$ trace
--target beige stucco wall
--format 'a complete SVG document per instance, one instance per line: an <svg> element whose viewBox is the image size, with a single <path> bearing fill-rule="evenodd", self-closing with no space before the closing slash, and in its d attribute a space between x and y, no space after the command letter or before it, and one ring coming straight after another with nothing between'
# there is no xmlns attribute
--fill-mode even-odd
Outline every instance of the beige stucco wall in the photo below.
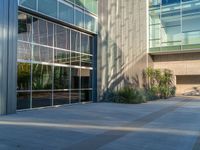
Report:
<svg viewBox="0 0 200 150"><path fill-rule="evenodd" d="M193 90L194 87L200 87L200 52L195 52L197 53L192 52L194 53L171 54L159 55L152 56L152 58L154 62L153 64L154 68L158 68L162 69L166 68L172 70L175 76L176 75L177 83L177 94L182 94L189 91Z"/></svg>
<svg viewBox="0 0 200 150"><path fill-rule="evenodd" d="M99 25L98 48L98 61L97 65L98 75L98 95L99 99L108 89L116 89L121 87L126 84L131 83L137 85L141 85L141 76L140 74L147 65L147 16L146 12L147 2L139 0L99 0Z"/></svg>

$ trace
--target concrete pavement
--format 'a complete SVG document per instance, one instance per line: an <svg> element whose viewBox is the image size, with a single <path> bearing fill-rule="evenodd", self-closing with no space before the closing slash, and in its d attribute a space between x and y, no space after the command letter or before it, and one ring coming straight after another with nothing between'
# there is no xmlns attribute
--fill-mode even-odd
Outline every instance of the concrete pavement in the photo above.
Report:
<svg viewBox="0 0 200 150"><path fill-rule="evenodd" d="M200 99L194 98L185 98L178 97L165 100L155 101L137 105L116 104L108 103L79 104L70 106L64 106L53 108L48 108L28 111L18 112L17 114L6 116L0 116L0 150L49 150L96 150L94 149L103 150L200 150Z"/></svg>

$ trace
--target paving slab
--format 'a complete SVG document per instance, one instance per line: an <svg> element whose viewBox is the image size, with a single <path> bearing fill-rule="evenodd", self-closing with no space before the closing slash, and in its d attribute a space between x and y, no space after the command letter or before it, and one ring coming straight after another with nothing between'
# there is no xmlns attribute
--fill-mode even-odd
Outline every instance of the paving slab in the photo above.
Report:
<svg viewBox="0 0 200 150"><path fill-rule="evenodd" d="M200 136L200 99L197 98L179 97L169 99L149 102L144 104L132 105L124 104L102 103L79 104L75 105L41 109L17 112L16 114L5 116L0 116L0 150L41 150L69 150L122 150L199 150Z"/></svg>

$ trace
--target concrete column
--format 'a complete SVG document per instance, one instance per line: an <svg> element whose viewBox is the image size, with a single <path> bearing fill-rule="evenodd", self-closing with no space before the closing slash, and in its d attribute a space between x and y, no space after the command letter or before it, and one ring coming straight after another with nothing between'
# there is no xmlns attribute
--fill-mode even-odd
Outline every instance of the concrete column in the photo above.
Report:
<svg viewBox="0 0 200 150"><path fill-rule="evenodd" d="M17 49L17 28L18 30L17 15L18 9L17 4L17 0L0 0L0 115L8 114L17 112L16 111L16 61L17 53L16 55Z"/></svg>

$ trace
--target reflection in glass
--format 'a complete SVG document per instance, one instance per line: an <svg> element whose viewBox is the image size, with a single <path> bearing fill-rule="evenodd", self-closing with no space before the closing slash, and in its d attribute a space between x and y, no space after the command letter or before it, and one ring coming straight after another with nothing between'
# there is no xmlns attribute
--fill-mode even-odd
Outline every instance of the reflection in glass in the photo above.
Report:
<svg viewBox="0 0 200 150"><path fill-rule="evenodd" d="M55 17L56 19L57 15L57 0L38 0L38 11L43 13L49 16Z"/></svg>
<svg viewBox="0 0 200 150"><path fill-rule="evenodd" d="M54 89L67 89L71 88L69 87L70 81L70 68L65 67L61 67L55 66L54 69Z"/></svg>
<svg viewBox="0 0 200 150"><path fill-rule="evenodd" d="M74 22L74 11L73 6L69 4L69 5L64 4L66 3L59 2L59 19L60 19L69 23L73 24Z"/></svg>
<svg viewBox="0 0 200 150"><path fill-rule="evenodd" d="M19 0L19 5L21 5L28 8L36 10L36 1L38 0Z"/></svg>
<svg viewBox="0 0 200 150"><path fill-rule="evenodd" d="M29 109L30 107L30 92L18 92L17 95L17 107L18 111L20 109Z"/></svg>
<svg viewBox="0 0 200 150"><path fill-rule="evenodd" d="M92 71L88 69L81 69L81 89L90 88L92 88Z"/></svg>
<svg viewBox="0 0 200 150"><path fill-rule="evenodd" d="M90 44L90 40L89 36L85 34L81 34L81 51L82 53L86 53L90 54L90 49L91 51Z"/></svg>
<svg viewBox="0 0 200 150"><path fill-rule="evenodd" d="M53 24L44 20L35 18L33 18L33 42L38 43L44 45L53 46Z"/></svg>
<svg viewBox="0 0 200 150"><path fill-rule="evenodd" d="M54 99L53 104L56 105L69 104L69 91L54 91L53 93L53 97Z"/></svg>
<svg viewBox="0 0 200 150"><path fill-rule="evenodd" d="M80 101L80 91L78 90L72 90L71 93L71 103L79 103Z"/></svg>
<svg viewBox="0 0 200 150"><path fill-rule="evenodd" d="M52 23L24 13L19 13L18 17L19 19L19 34L18 39L17 62L18 60L17 69L18 69L17 76L17 109L25 109L30 108L33 104L33 108L38 107L67 104L71 102L74 103L90 101L91 97L92 83L92 69L93 49L93 37L85 33L84 33ZM83 21L85 16L81 12L81 8L77 8L76 18L77 20L79 16ZM80 20L80 26L85 25ZM83 68L90 68L88 69L81 69Z"/></svg>
<svg viewBox="0 0 200 150"><path fill-rule="evenodd" d="M46 92L48 91L43 92L45 91L39 91L37 92L33 92L32 95L32 107L34 108L39 107L52 106L52 92L50 91Z"/></svg>
<svg viewBox="0 0 200 150"><path fill-rule="evenodd" d="M84 0L74 0L75 4L76 4L84 8ZM72 1L73 0L71 0L71 1Z"/></svg>
<svg viewBox="0 0 200 150"><path fill-rule="evenodd" d="M81 90L81 102L87 102L92 101L92 91L90 90Z"/></svg>
<svg viewBox="0 0 200 150"><path fill-rule="evenodd" d="M33 90L39 90L48 89L52 89L52 66L45 65L39 64L33 64L33 72L32 70L33 75L32 80L33 80L32 82L32 86Z"/></svg>
<svg viewBox="0 0 200 150"><path fill-rule="evenodd" d="M95 21L96 23L96 19L92 16L87 14L85 14L85 28L88 30L96 32L96 28L95 24L96 24Z"/></svg>
<svg viewBox="0 0 200 150"><path fill-rule="evenodd" d="M70 65L70 52L68 51L61 50L55 49L54 52L54 62L57 63L61 64Z"/></svg>
<svg viewBox="0 0 200 150"><path fill-rule="evenodd" d="M53 49L48 47L34 45L33 54L33 59L34 61L45 62L52 63L53 61Z"/></svg>
<svg viewBox="0 0 200 150"><path fill-rule="evenodd" d="M17 45L17 58L18 62L20 60L25 60L30 61L31 59L31 51L32 47L31 44L22 42L18 42Z"/></svg>
<svg viewBox="0 0 200 150"><path fill-rule="evenodd" d="M31 88L31 65L28 63L18 63L17 66L17 90L30 90Z"/></svg>
<svg viewBox="0 0 200 150"><path fill-rule="evenodd" d="M162 30L162 36L161 34L162 40L162 46L167 46L180 45L181 43L181 30L180 26L174 26L172 27L168 27L160 29Z"/></svg>
<svg viewBox="0 0 200 150"><path fill-rule="evenodd" d="M86 2L82 4L84 4L84 8L85 8L89 11L95 14L97 14L97 0L85 0L85 1ZM83 1L84 1L84 0L81 0ZM78 1L79 0L77 0L77 1Z"/></svg>
<svg viewBox="0 0 200 150"><path fill-rule="evenodd" d="M81 66L88 67L92 67L92 56L83 54L81 54Z"/></svg>
<svg viewBox="0 0 200 150"><path fill-rule="evenodd" d="M160 6L161 2L161 0L149 0L149 6L152 7Z"/></svg>
<svg viewBox="0 0 200 150"><path fill-rule="evenodd" d="M61 48L65 49L70 50L70 30L61 26L57 25L55 25L55 32L54 39L55 47Z"/></svg>
<svg viewBox="0 0 200 150"><path fill-rule="evenodd" d="M71 52L71 65L74 65L79 66L80 64L80 54L79 53L75 53Z"/></svg>
<svg viewBox="0 0 200 150"><path fill-rule="evenodd" d="M75 9L75 25L76 25L83 28L84 26L84 14L83 10L81 10Z"/></svg>
<svg viewBox="0 0 200 150"><path fill-rule="evenodd" d="M80 52L80 33L72 30L71 33L71 50L77 51Z"/></svg>
<svg viewBox="0 0 200 150"><path fill-rule="evenodd" d="M80 69L75 68L71 68L71 89L79 89L80 87Z"/></svg>
<svg viewBox="0 0 200 150"><path fill-rule="evenodd" d="M24 13L20 13L22 12L18 13L18 40L27 41L31 41L32 39L32 17Z"/></svg>

